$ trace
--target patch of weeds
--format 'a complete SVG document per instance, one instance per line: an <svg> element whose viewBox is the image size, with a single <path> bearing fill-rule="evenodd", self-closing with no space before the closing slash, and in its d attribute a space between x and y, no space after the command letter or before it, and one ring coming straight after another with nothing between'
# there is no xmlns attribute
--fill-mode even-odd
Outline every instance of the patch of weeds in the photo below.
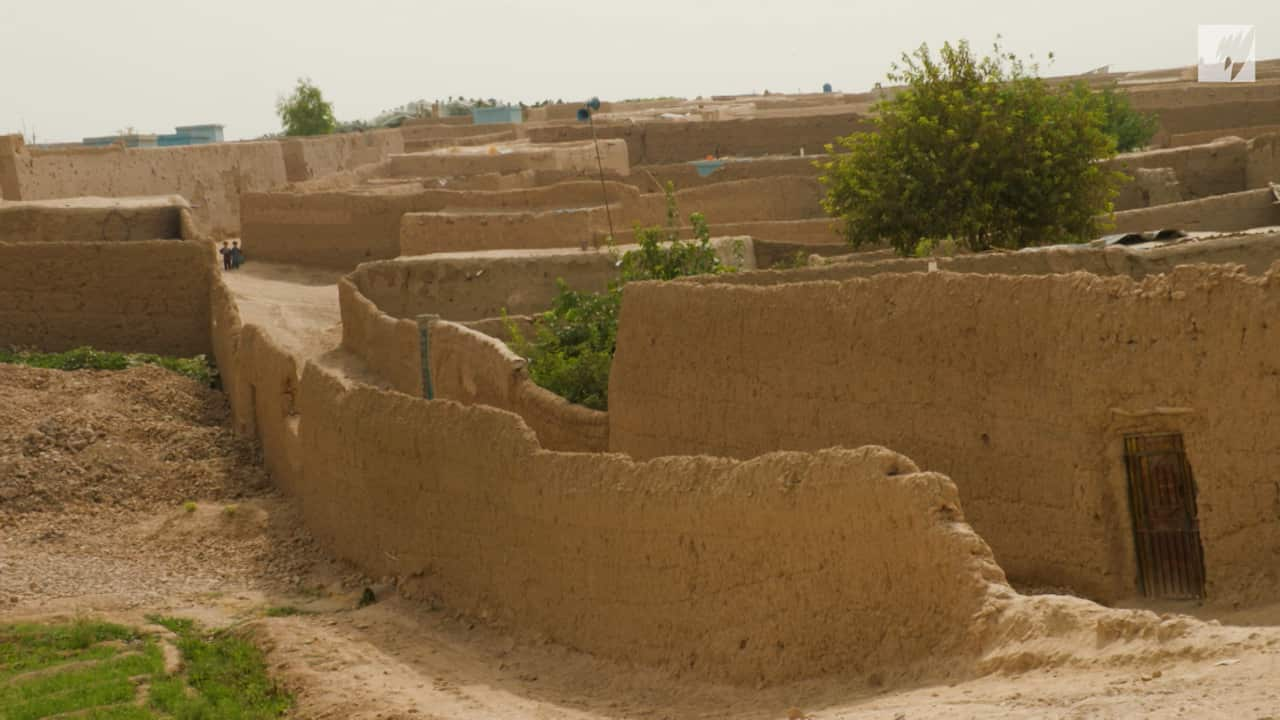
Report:
<svg viewBox="0 0 1280 720"><path fill-rule="evenodd" d="M179 635L178 646L184 660L184 670L181 677L172 677L152 685L150 696L152 706L179 719L216 718L255 720L278 717L292 705L292 699L268 677L262 653L253 643L229 630L206 633L200 632L190 620L157 617L155 621ZM194 697L185 691L188 685L195 691Z"/></svg>
<svg viewBox="0 0 1280 720"><path fill-rule="evenodd" d="M24 624L0 626L0 716L8 720L32 720L68 713L83 713L83 717L106 718L151 718L150 713L133 705L137 692L136 678L163 673L163 656L156 642L122 626L77 618L74 622L49 625Z"/></svg>
<svg viewBox="0 0 1280 720"><path fill-rule="evenodd" d="M309 614L308 612L292 606L273 606L266 609L265 614L268 617L285 617Z"/></svg>
<svg viewBox="0 0 1280 720"><path fill-rule="evenodd" d="M358 607L363 608L373 604L377 601L376 595L371 588L365 587L358 602Z"/></svg>
<svg viewBox="0 0 1280 720"><path fill-rule="evenodd" d="M17 364L31 367L71 371L84 369L101 370L122 370L141 365L155 365L191 378L206 386L214 386L216 378L216 371L206 356L202 355L186 358L139 353L124 353L98 350L86 346L59 353L47 353L24 350L0 350L0 363Z"/></svg>
<svg viewBox="0 0 1280 720"><path fill-rule="evenodd" d="M187 513L194 513L197 509L197 504L193 501L187 501L183 503L183 510Z"/></svg>
<svg viewBox="0 0 1280 720"><path fill-rule="evenodd" d="M228 504L222 508L222 515L229 518L235 516L238 512L239 508L237 504Z"/></svg>

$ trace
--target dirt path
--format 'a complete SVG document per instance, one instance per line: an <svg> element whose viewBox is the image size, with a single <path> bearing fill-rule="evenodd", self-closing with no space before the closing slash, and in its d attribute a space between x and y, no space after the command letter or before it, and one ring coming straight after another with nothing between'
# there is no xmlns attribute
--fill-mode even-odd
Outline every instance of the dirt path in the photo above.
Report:
<svg viewBox="0 0 1280 720"><path fill-rule="evenodd" d="M224 279L237 301L243 322L262 326L285 349L294 353L301 359L310 359L331 350L339 344L341 336L341 320L336 282L345 273L269 263L249 262L237 270L223 273Z"/></svg>

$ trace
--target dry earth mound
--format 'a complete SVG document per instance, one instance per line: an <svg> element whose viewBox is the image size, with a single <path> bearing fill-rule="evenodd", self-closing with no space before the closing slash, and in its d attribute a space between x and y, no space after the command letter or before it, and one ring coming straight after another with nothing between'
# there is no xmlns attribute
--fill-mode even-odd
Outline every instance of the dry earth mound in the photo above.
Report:
<svg viewBox="0 0 1280 720"><path fill-rule="evenodd" d="M132 510L159 503L236 498L268 487L267 475L254 460L253 446L234 436L227 422L228 409L225 397L185 377L157 367L138 367L123 371L89 371L67 372L0 365L0 516L38 512L82 512L110 507Z"/></svg>

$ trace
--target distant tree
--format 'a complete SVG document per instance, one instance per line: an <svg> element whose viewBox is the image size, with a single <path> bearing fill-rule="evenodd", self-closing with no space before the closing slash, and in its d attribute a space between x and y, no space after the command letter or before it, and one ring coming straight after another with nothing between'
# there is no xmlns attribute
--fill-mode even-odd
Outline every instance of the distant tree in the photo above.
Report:
<svg viewBox="0 0 1280 720"><path fill-rule="evenodd" d="M821 164L828 193L823 204L830 214L843 219L845 235L854 246L887 241L903 255L912 255L920 245L950 238L971 251L1086 240L1097 236L1123 176L1096 162L1115 154L1115 140L1105 132L1104 99L1081 83L1052 86L997 44L991 57L979 58L964 40L957 45L945 44L936 60L925 45L895 64L888 80L906 86L878 105L874 132L857 133L836 142L849 152L835 155Z"/></svg>
<svg viewBox="0 0 1280 720"><path fill-rule="evenodd" d="M289 136L302 136L333 133L337 125L332 104L325 100L319 88L306 78L299 78L292 94L277 101L277 109L285 134Z"/></svg>
<svg viewBox="0 0 1280 720"><path fill-rule="evenodd" d="M1116 140L1117 151L1123 153L1140 149L1148 145L1157 131L1157 119L1154 115L1135 110L1127 94L1115 92L1112 88L1106 88L1102 92L1106 121L1105 131Z"/></svg>

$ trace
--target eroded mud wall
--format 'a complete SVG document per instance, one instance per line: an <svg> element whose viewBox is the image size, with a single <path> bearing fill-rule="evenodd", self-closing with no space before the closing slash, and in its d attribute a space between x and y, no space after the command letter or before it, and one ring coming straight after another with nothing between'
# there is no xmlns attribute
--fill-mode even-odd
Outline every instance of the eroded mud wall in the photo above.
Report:
<svg viewBox="0 0 1280 720"><path fill-rule="evenodd" d="M510 411L520 416L535 433L541 446L551 450L574 452L604 452L608 450L608 414L574 404L534 383L528 376L525 360L518 356L499 340L454 323L437 321L430 324L429 363L434 397L473 405L480 404Z"/></svg>
<svg viewBox="0 0 1280 720"><path fill-rule="evenodd" d="M350 279L341 278L338 285L342 323L342 347L363 360L374 373L389 383L392 388L415 397L422 397L424 392L421 338L418 323L413 320L396 318L382 312L359 292Z"/></svg>
<svg viewBox="0 0 1280 720"><path fill-rule="evenodd" d="M1199 510L1211 598L1259 599L1279 591L1276 557L1280 550L1280 489L1265 470L1266 458L1280 453L1280 443L1268 422L1280 393L1280 265L1260 279L1220 267L1193 266L1139 281L1082 274L1018 276L928 273L769 286L730 286L689 282L631 284L626 288L610 388L610 449L642 457L704 453L745 458L778 449L806 450L873 443L895 447L956 480L970 519L1012 578L1026 583L1069 587L1107 601L1134 595L1136 583L1121 442L1128 432L1174 431L1183 433L1200 492Z"/></svg>
<svg viewBox="0 0 1280 720"><path fill-rule="evenodd" d="M299 491L307 524L329 548L375 575L397 575L403 592L606 657L681 670L681 674L747 683L780 681L828 673L876 672L897 679L926 659L969 657L977 651L970 625L1003 578L982 541L961 520L955 487L941 475L918 472L907 459L879 448L764 457L748 463L709 458L674 458L639 464L618 456L540 451L532 432L513 414L489 408L422 399L345 384L313 363L305 371L300 394L304 484Z"/></svg>
<svg viewBox="0 0 1280 720"><path fill-rule="evenodd" d="M84 345L106 350L189 356L209 352L209 283L215 255L207 242L174 240L153 240L130 242L58 242L14 243L0 242L0 347L20 346L49 351L61 351Z"/></svg>

